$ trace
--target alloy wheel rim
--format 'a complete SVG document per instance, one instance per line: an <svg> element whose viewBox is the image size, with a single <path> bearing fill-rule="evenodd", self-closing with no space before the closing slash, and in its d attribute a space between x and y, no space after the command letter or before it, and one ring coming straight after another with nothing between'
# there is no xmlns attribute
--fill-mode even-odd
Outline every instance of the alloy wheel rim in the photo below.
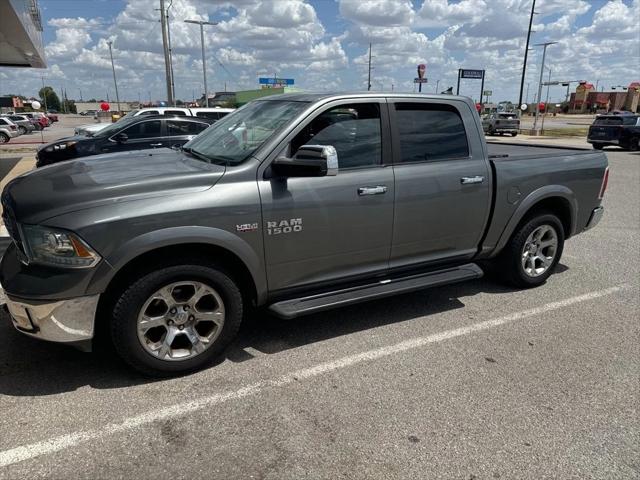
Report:
<svg viewBox="0 0 640 480"><path fill-rule="evenodd" d="M166 361L185 361L203 353L212 346L222 330L225 319L225 307L222 298L215 289L199 281L182 281L169 284L159 289L146 300L137 317L137 335L145 351L158 359Z"/></svg>
<svg viewBox="0 0 640 480"><path fill-rule="evenodd" d="M523 247L521 258L522 267L526 275L533 278L538 277L546 273L553 263L556 257L558 246L558 236L556 230L549 225L541 225L535 229L527 238Z"/></svg>

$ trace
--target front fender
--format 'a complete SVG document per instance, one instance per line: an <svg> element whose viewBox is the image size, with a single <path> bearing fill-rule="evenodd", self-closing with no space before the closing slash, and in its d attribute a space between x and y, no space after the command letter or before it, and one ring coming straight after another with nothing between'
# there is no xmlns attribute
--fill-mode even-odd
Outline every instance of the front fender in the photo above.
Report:
<svg viewBox="0 0 640 480"><path fill-rule="evenodd" d="M494 253L500 252L504 247L514 232L517 226L532 208L536 204L543 200L551 198L561 198L567 201L570 206L570 235L575 234L578 203L574 192L565 186L561 185L547 185L531 192L519 205L511 216L496 245Z"/></svg>
<svg viewBox="0 0 640 480"><path fill-rule="evenodd" d="M217 228L201 226L181 226L167 228L142 234L127 241L115 250L101 263L91 281L88 293L101 293L105 291L110 282L120 270L130 262L141 255L160 248L190 243L203 244L223 248L234 254L245 264L253 279L259 299L266 295L267 289L265 272L261 258L245 240L225 230Z"/></svg>

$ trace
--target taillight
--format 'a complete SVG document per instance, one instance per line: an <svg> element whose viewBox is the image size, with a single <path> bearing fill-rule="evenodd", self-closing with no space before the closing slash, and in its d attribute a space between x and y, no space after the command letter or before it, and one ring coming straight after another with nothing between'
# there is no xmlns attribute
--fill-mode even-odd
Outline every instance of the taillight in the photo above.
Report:
<svg viewBox="0 0 640 480"><path fill-rule="evenodd" d="M10 129L12 130L16 130L16 126L14 125L10 125Z"/></svg>
<svg viewBox="0 0 640 480"><path fill-rule="evenodd" d="M608 185L609 173L609 167L607 167L604 174L600 191L598 199L602 200L605 193Z"/></svg>

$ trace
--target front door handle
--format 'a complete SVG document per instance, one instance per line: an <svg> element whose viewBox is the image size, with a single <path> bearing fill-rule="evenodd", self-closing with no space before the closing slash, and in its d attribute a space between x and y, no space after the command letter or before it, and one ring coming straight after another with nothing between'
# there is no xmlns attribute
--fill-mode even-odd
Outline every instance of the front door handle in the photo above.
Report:
<svg viewBox="0 0 640 480"><path fill-rule="evenodd" d="M358 195L362 196L369 195L375 195L384 194L388 191L386 186L379 185L377 186L371 186L359 187L358 190Z"/></svg>
<svg viewBox="0 0 640 480"><path fill-rule="evenodd" d="M160 143L153 143L148 145L151 147L160 147L164 144Z"/></svg>
<svg viewBox="0 0 640 480"><path fill-rule="evenodd" d="M483 183L484 179L484 176L476 175L476 176L464 177L460 178L461 184L476 184Z"/></svg>

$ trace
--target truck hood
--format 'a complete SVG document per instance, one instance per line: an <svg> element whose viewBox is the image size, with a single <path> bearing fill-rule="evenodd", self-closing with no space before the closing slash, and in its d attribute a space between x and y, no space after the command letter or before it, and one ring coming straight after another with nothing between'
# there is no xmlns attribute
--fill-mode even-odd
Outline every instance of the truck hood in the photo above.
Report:
<svg viewBox="0 0 640 480"><path fill-rule="evenodd" d="M156 149L98 155L56 164L29 172L16 178L9 183L2 194L2 204L11 210L19 223L36 224L54 216L113 203L126 202L147 198L190 193L210 189L225 173L225 167L195 159L182 152L169 149Z"/></svg>

